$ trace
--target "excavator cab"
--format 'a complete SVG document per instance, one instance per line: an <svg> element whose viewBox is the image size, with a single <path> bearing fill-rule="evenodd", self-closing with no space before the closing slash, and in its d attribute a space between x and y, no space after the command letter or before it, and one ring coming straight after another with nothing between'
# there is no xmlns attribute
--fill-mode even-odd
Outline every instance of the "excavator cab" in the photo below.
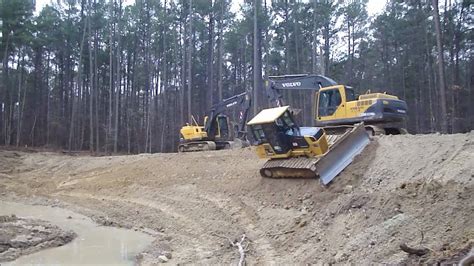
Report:
<svg viewBox="0 0 474 266"><path fill-rule="evenodd" d="M213 122L212 120L213 125L209 127L208 137L211 139L216 140L231 140L232 135L229 129L229 120L228 116L222 114L218 114ZM205 123L207 122L206 120Z"/></svg>
<svg viewBox="0 0 474 266"><path fill-rule="evenodd" d="M317 121L322 121L330 119L343 119L346 117L347 111L346 113L347 102L356 101L356 96L354 90L350 87L345 86L341 85L338 85L325 88L321 88L320 91L315 94L315 102L317 102L315 112Z"/></svg>

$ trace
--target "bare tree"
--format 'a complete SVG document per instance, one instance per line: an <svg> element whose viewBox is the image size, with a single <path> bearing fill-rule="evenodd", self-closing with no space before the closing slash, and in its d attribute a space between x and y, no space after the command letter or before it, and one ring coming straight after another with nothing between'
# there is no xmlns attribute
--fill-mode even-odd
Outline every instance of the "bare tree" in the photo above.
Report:
<svg viewBox="0 0 474 266"><path fill-rule="evenodd" d="M446 86L445 84L444 65L443 46L442 39L442 35L440 27L440 20L438 6L438 0L432 0L433 13L435 25L436 37L438 56L438 64L439 86L439 93L441 109L441 129L442 133L447 133L448 129L447 128L447 115L446 98L446 94L445 90Z"/></svg>
<svg viewBox="0 0 474 266"><path fill-rule="evenodd" d="M253 16L253 69L253 111L255 115L258 111L258 97L260 85L259 82L261 78L261 73L260 66L261 58L259 58L259 51L258 53L259 45L259 39L260 35L258 27L258 12L259 0L253 0L253 7L254 11Z"/></svg>
<svg viewBox="0 0 474 266"><path fill-rule="evenodd" d="M188 67L187 86L188 89L187 94L187 105L188 117L188 121L191 125L192 121L192 87L192 52L194 43L193 40L193 12L192 8L193 4L193 0L190 0L189 3L188 16L189 14L188 24L189 22L188 31L188 48L187 63Z"/></svg>

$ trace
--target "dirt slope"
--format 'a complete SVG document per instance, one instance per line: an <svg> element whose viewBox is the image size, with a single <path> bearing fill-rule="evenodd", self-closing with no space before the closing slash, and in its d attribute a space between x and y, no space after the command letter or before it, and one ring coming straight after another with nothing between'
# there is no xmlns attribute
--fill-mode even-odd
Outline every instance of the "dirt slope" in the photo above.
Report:
<svg viewBox="0 0 474 266"><path fill-rule="evenodd" d="M247 261L251 263L310 263L319 262L386 263L435 262L457 257L471 247L474 239L474 132L469 134L445 135L385 136L378 138L327 188L321 187L318 180L264 179L257 174L262 163L250 149L180 154L162 154L108 157L77 157L46 153L21 153L9 151L0 152L0 194L4 198L64 206L94 217L104 224L129 227L143 230L157 236L153 246L139 257L145 263L157 261L160 254L171 251L173 263L235 263L239 260L236 248L229 245L229 240L238 239L245 233L249 240ZM429 248L431 252L423 257L409 256L398 248L400 243Z"/></svg>

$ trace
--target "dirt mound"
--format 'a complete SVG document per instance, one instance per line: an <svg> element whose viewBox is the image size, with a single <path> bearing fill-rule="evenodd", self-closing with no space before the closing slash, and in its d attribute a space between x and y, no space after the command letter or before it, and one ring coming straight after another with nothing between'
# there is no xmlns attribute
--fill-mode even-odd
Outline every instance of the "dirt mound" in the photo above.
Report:
<svg viewBox="0 0 474 266"><path fill-rule="evenodd" d="M0 216L0 261L11 261L23 255L30 254L37 251L48 248L61 246L70 242L76 237L75 233L69 230L65 231L56 226L44 221L33 219L29 219L19 218L15 216Z"/></svg>
<svg viewBox="0 0 474 266"><path fill-rule="evenodd" d="M158 261L157 255L166 251L173 254L171 261L175 263L235 263L239 256L236 248L229 244L245 235L248 240L247 261L254 263L303 263L326 262L357 263L410 263L443 261L469 249L474 238L474 133L451 135L424 135L384 136L376 139L368 147L329 187L322 187L318 180L280 179L262 179L257 172L264 162L258 159L251 149L178 154L161 154L91 158L83 156L73 157L48 153L22 154L11 178L6 179L0 191L11 199L13 192L20 198L35 196L46 200L47 205L53 199L92 217L106 217L109 224L144 230L156 236L154 244L139 257L142 263ZM399 249L401 242L413 247L429 248L429 253L423 256L409 255Z"/></svg>

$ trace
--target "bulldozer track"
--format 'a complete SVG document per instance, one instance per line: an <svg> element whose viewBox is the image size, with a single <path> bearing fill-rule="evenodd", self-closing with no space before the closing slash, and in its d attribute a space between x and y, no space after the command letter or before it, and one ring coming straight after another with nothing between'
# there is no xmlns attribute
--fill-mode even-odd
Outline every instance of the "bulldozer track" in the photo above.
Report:
<svg viewBox="0 0 474 266"><path fill-rule="evenodd" d="M327 185L352 161L354 157L360 153L369 142L369 137L365 131L364 124L360 123L353 127L349 127L341 135L327 135L327 139L330 146L328 151L324 155L313 157L300 157L280 159L271 159L264 164L260 171L261 176L265 177L276 178L320 178L323 184Z"/></svg>
<svg viewBox="0 0 474 266"><path fill-rule="evenodd" d="M265 163L261 169L260 172L263 177L274 178L315 178L318 176L315 165L319 160L319 158L314 158L298 157L296 158L285 159L275 160L270 160Z"/></svg>

